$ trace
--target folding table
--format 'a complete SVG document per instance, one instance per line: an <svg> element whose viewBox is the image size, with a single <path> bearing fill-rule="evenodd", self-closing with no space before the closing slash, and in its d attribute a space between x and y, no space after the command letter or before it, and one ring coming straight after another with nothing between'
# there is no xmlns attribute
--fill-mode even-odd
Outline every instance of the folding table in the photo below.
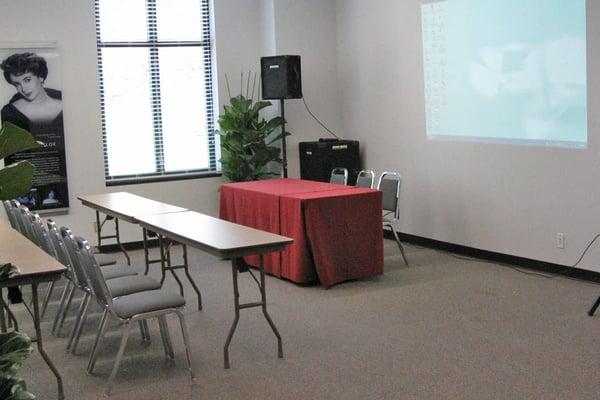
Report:
<svg viewBox="0 0 600 400"><path fill-rule="evenodd" d="M230 366L228 349L239 320L240 310L248 308L261 307L264 316L277 338L278 344L278 357L283 358L283 350L281 337L267 310L263 257L264 253L278 252L283 250L294 241L290 238L258 230L229 222L192 211L187 212L141 216L136 218L140 225L160 235L191 246L219 257L231 259L234 297L235 317L224 347L224 366L227 370ZM239 300L238 279L238 272L249 272L258 285L261 295L261 301L257 302L240 304ZM246 266L242 258L246 255L259 255L260 282Z"/></svg>
<svg viewBox="0 0 600 400"><path fill-rule="evenodd" d="M184 261L182 266L185 270L198 295L199 309L201 309L201 297L188 271L186 244L222 258L231 259L234 297L235 317L224 347L224 367L229 369L229 346L239 320L240 310L248 308L261 307L264 316L277 338L279 359L283 357L283 350L281 336L267 311L263 255L267 253L283 251L294 239L229 222L198 213L123 192L106 194L79 196L83 204L96 210L97 216L100 211L106 214L141 226L145 232L150 231L158 234L160 249L160 260L164 278L165 270L169 269L170 257L164 250L164 243L168 240L174 241L184 246ZM239 272L249 272L258 285L261 295L261 301L241 304L239 300L238 277ZM256 278L243 261L243 257L249 255L259 255L260 280Z"/></svg>
<svg viewBox="0 0 600 400"><path fill-rule="evenodd" d="M0 222L0 263L10 263L18 267L19 274L11 278L0 281L0 299L2 295L2 288L24 285L31 285L33 309L33 319L36 336L35 340L40 354L56 378L58 389L58 400L64 399L64 393L62 379L58 371L43 348L42 334L40 327L40 318L38 298L38 283L55 281L67 269L55 259L42 250L32 242L10 227Z"/></svg>
<svg viewBox="0 0 600 400"><path fill-rule="evenodd" d="M77 196L82 204L95 210L98 240L98 247L100 247L102 239L115 239L127 259L127 263L130 264L130 258L120 240L119 219L133 224L137 223L136 216L176 213L187 211L187 209L153 200L126 192L115 192L102 194ZM160 259L150 259L148 245L148 231L142 228L145 260L145 274L148 274L150 264L161 262L161 285L166 277L166 272L170 271L179 286L182 296L184 291L182 282L174 271L182 268L190 284L197 295L198 309L202 309L201 293L189 272L187 258L187 248L183 244L183 263L178 265L171 265L170 249L173 243L159 239L160 249ZM102 236L101 230L107 218L100 222L100 213L113 218L115 223L115 235ZM165 264L161 261L165 259Z"/></svg>

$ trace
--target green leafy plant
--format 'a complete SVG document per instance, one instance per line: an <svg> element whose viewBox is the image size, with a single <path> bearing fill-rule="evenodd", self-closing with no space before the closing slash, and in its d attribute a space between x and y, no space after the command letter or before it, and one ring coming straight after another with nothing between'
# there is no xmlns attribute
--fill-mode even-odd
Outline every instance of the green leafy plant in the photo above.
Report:
<svg viewBox="0 0 600 400"><path fill-rule="evenodd" d="M232 182L257 180L276 173L266 172L267 164L273 162L281 164L280 148L271 144L290 134L289 132L283 132L285 121L280 117L276 117L266 120L259 115L265 108L271 106L271 102L265 101L256 101L252 99L256 82L256 73L254 77L254 82L252 86L252 95L250 95L250 72L247 76L246 89L246 97L242 94L235 97L230 97L230 104L224 106L224 111L220 116L218 121L220 129L217 133L221 136L222 156L220 160L222 166L223 174ZM244 75L242 74L241 79L242 93L243 87ZM229 83L226 75L227 86L229 92Z"/></svg>
<svg viewBox="0 0 600 400"><path fill-rule="evenodd" d="M35 396L27 391L25 382L21 379L15 376L21 366L23 361L32 353L33 349L30 338L24 333L14 331L0 334L0 398L10 400L28 400L35 399Z"/></svg>
<svg viewBox="0 0 600 400"><path fill-rule="evenodd" d="M27 161L20 161L4 168L0 169L0 200L7 200L12 199L27 193L32 184L35 167ZM40 143L35 141L31 134L27 131L18 127L12 123L4 122L0 130L0 159L3 159L15 153L41 147Z"/></svg>
<svg viewBox="0 0 600 400"><path fill-rule="evenodd" d="M25 382L15 376L22 363L33 351L30 338L26 334L19 332L0 333L0 399L15 400L26 400L35 399L35 396L27 391ZM4 168L0 169L0 201L7 200L26 194L29 190L32 184L35 167L27 161L21 161ZM15 153L41 147L40 143L36 142L30 133L8 122L4 122L0 130L0 160ZM18 273L17 267L10 263L1 263L0 268L0 280L8 279Z"/></svg>

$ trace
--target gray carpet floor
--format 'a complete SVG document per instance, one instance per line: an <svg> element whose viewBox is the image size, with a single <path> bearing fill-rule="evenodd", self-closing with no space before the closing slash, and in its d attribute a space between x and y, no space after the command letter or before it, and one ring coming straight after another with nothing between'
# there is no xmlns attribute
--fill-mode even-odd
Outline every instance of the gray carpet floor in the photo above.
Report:
<svg viewBox="0 0 600 400"><path fill-rule="evenodd" d="M285 358L278 359L275 339L259 309L243 311L230 351L231 369L223 370L223 345L233 318L233 299L230 263L190 249L192 272L203 293L204 311L196 311L196 299L189 285L185 285L188 304L185 314L191 336L192 357L196 380L192 382L187 371L184 350L176 319L170 318L169 323L175 351L175 361L166 361L156 323L150 322L151 344L142 344L137 329L133 331L113 390L112 399L501 399L600 399L600 316L591 319L585 312L600 293L600 285L561 278L550 279L521 273L512 268L482 261L465 259L430 249L406 246L410 267L405 267L394 241L385 240L385 274L379 277L340 284L326 290L318 286L302 286L267 276L268 308L283 337ZM62 337L49 336L50 320L58 305L58 292L42 325L45 336L45 348L63 375L67 399L101 399L120 339L118 325L111 326L92 377L84 372L100 315L97 308L88 321L77 354L65 354L66 335L73 323L73 314L66 321ZM56 399L55 381L39 355L35 351L23 366L20 375L39 399ZM240 278L242 300L258 299L258 291L247 273ZM32 327L22 306L15 306L15 310L24 331L31 333ZM132 252L134 261L141 265L143 253ZM175 290L177 286L171 276L165 286ZM160 277L156 266L151 275Z"/></svg>

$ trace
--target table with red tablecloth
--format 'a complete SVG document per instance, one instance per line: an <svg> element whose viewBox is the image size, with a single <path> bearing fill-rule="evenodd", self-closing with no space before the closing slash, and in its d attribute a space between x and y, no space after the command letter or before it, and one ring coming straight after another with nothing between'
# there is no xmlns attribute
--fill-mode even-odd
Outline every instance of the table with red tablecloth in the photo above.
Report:
<svg viewBox="0 0 600 400"><path fill-rule="evenodd" d="M325 288L340 282L383 274L383 238L381 222L382 197L380 191L298 179L275 179L268 180L225 184L221 186L220 217L226 220L293 238L295 242L281 253L273 253L265 256L265 270L270 274L297 282L310 282L318 279ZM245 260L252 265L258 265L258 259L249 257Z"/></svg>

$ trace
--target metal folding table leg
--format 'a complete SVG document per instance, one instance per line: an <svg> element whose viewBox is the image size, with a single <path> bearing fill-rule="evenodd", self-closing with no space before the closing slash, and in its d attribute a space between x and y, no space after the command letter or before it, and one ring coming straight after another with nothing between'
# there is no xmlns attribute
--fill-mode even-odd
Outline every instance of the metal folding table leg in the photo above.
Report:
<svg viewBox="0 0 600 400"><path fill-rule="evenodd" d="M158 235L159 243L160 258L161 270L161 278L160 282L162 286L163 283L166 278L166 269L167 271L166 264L166 258L164 250L164 241L162 235Z"/></svg>
<svg viewBox="0 0 600 400"><path fill-rule="evenodd" d="M588 312L589 317L590 316L593 316L596 310L600 305L600 297L598 297L598 298Z"/></svg>
<svg viewBox="0 0 600 400"><path fill-rule="evenodd" d="M150 264L161 263L164 256L162 252L159 258L153 259L151 258L149 246L148 242L150 237L157 237L159 240L159 245L162 245L160 240L161 236L145 228L142 228L145 263L144 275L149 274Z"/></svg>
<svg viewBox="0 0 600 400"><path fill-rule="evenodd" d="M224 348L224 369L230 369L229 354L229 346L236 328L239 320L240 308L239 300L238 277L238 268L237 264L236 259L232 259L232 277L233 281L234 301L234 305L235 317L226 340Z"/></svg>
<svg viewBox="0 0 600 400"><path fill-rule="evenodd" d="M100 249L102 243L102 239L115 239L118 245L125 256L127 260L127 264L131 265L130 257L120 240L119 219L115 217L110 217L114 219L115 227L115 235L102 236L101 232L104 224L108 220L108 216L102 223L100 220L100 211L96 210L97 237L98 243L98 249Z"/></svg>
<svg viewBox="0 0 600 400"><path fill-rule="evenodd" d="M144 228L142 228L143 236L143 244L145 260L145 268L144 275L148 275L149 271L149 267L150 261L149 256L149 252L147 240L148 240L147 235L147 230Z"/></svg>
<svg viewBox="0 0 600 400"><path fill-rule="evenodd" d="M202 297L200 291L191 276L189 271L189 267L187 253L187 246L184 244L182 244L183 250L183 264L184 272L194 291L196 292L198 301L198 310L202 310L203 306L202 305Z"/></svg>
<svg viewBox="0 0 600 400"><path fill-rule="evenodd" d="M267 311L265 282L264 263L264 257L261 253L260 258L260 282L256 280L251 271L244 268L244 264L242 258L236 258L232 259L232 273L234 297L234 303L235 317L226 340L224 348L224 369L230 369L229 354L229 346L236 329L239 320L240 310L247 308L261 307L264 316L277 338L278 346L278 357L283 359L283 349L281 336ZM250 273L258 285L261 293L261 302L257 302L240 304L239 300L238 275L241 267L243 271L251 272Z"/></svg>
<svg viewBox="0 0 600 400"><path fill-rule="evenodd" d="M263 313L273 331L277 338L278 344L278 358L283 358L283 353L282 340L280 335L275 325L272 320L267 311L266 294L265 282L264 263L263 256L261 253L260 258L260 278L261 282L260 287L261 292L262 308Z"/></svg>
<svg viewBox="0 0 600 400"><path fill-rule="evenodd" d="M2 303L0 306L0 332L4 333L5 332L7 331L7 326L5 316L5 305L3 297L2 288L0 288L0 302Z"/></svg>
<svg viewBox="0 0 600 400"><path fill-rule="evenodd" d="M189 267L187 253L187 246L184 244L176 243L161 235L158 234L160 251L161 273L161 285L163 284L166 277L166 271L170 271L179 286L181 295L184 296L184 291L182 282L174 270L183 269L186 276L190 284L197 295L198 303L198 310L202 310L202 298L201 293L191 275L189 271ZM180 244L182 247L182 256L183 262L179 265L173 265L171 261L171 246L174 244Z"/></svg>
<svg viewBox="0 0 600 400"><path fill-rule="evenodd" d="M6 332L8 328L11 328L11 323L14 330L17 331L19 330L18 323L14 315L8 305L4 300L2 291L0 288L0 332ZM8 321L8 327L6 324ZM6 320L5 317L5 312L6 314Z"/></svg>
<svg viewBox="0 0 600 400"><path fill-rule="evenodd" d="M58 399L61 400L65 399L64 393L62 379L59 373L46 353L43 348L41 328L40 327L40 317L38 299L38 288L37 283L32 283L33 314L33 320L35 328L37 341L36 341L38 350L40 354L44 360L55 376L57 381L58 391Z"/></svg>

